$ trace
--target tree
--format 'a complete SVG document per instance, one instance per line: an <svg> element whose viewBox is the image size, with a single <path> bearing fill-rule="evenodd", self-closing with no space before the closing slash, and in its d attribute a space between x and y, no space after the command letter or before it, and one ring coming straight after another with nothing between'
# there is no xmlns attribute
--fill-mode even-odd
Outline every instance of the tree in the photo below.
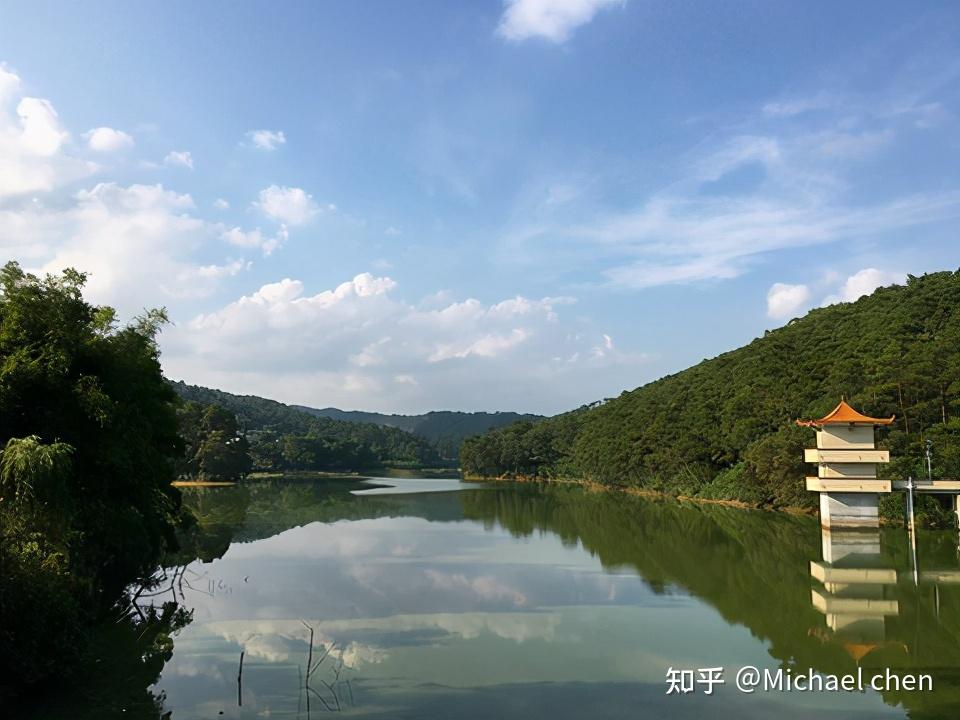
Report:
<svg viewBox="0 0 960 720"><path fill-rule="evenodd" d="M180 495L170 484L180 450L175 411L176 396L162 376L155 337L167 319L162 310L151 311L120 328L112 308L90 306L81 295L86 276L74 270L40 278L24 272L15 262L0 268L0 447L4 447L0 465L0 645L0 683L17 686L63 670L82 643L78 631L120 598L126 585L151 575L162 552L176 546L174 527L179 518ZM36 628L45 629L39 642Z"/></svg>

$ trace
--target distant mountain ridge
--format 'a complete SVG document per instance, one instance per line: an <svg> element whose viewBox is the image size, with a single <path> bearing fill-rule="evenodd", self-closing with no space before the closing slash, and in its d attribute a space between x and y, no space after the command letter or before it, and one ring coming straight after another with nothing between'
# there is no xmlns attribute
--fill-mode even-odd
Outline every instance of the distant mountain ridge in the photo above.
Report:
<svg viewBox="0 0 960 720"><path fill-rule="evenodd" d="M418 415L388 414L358 411L346 411L335 408L320 409L299 405L289 405L253 395L238 395L219 390L186 384L181 381L171 381L171 385L182 399L207 404L216 404L235 414L242 427L248 430L265 430L303 435L313 433L321 436L361 441L372 447L384 461L417 458L421 462L431 462L437 456L447 460L457 460L460 443L466 438L521 421L534 422L545 419L540 415L511 412L482 412L436 411Z"/></svg>
<svg viewBox="0 0 960 720"><path fill-rule="evenodd" d="M439 454L433 444L423 438L400 428L373 423L346 422L312 414L280 402L252 395L237 395L220 390L186 384L181 381L170 381L171 386L183 400L197 402L204 405L217 405L234 414L241 428L247 431L264 431L287 435L324 437L331 440L357 442L369 448L381 462L432 465L439 461Z"/></svg>
<svg viewBox="0 0 960 720"><path fill-rule="evenodd" d="M519 422L536 422L545 418L541 415L510 412L494 412L434 411L416 415L388 414L360 411L347 411L330 407L320 409L299 405L291 405L295 409L319 417L340 421L372 424L404 430L427 440L436 446L443 457L452 459L457 457L460 444L465 438Z"/></svg>

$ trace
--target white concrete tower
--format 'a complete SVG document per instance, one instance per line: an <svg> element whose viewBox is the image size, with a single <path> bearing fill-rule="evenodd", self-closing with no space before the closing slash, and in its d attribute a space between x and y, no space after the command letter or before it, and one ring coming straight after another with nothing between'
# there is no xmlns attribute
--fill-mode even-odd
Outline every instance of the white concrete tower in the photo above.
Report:
<svg viewBox="0 0 960 720"><path fill-rule="evenodd" d="M879 526L878 507L880 493L892 492L891 481L877 479L877 463L889 463L889 451L875 449L874 427L893 424L894 417L883 419L864 416L842 400L831 413L817 420L797 420L798 425L817 428L817 448L805 450L805 461L818 464L817 476L806 478L806 490L820 492L820 513L822 527L875 528Z"/></svg>

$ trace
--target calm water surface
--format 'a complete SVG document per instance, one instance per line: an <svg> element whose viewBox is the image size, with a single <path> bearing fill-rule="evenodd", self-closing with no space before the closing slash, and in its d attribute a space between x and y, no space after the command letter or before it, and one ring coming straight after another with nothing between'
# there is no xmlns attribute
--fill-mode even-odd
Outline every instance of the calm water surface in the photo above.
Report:
<svg viewBox="0 0 960 720"><path fill-rule="evenodd" d="M218 718L315 718L335 713L366 718L704 718L960 718L960 566L955 533L927 533L920 537L920 571L914 580L904 531L824 536L815 519L527 485L480 487L447 480L389 480L395 488L366 486L355 481L277 482L187 491L186 498L201 524L181 562L189 563L174 594L193 611L192 621L172 637L173 651L150 690L174 720ZM835 673L855 672L856 666L933 674L934 692L739 694L732 685L732 671L744 665ZM712 695L666 696L665 672L669 668L727 667L727 683Z"/></svg>

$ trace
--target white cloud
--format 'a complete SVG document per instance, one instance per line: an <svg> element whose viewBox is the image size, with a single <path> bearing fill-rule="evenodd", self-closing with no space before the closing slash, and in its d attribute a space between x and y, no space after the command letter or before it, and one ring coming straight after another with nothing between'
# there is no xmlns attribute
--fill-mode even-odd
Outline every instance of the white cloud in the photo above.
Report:
<svg viewBox="0 0 960 720"><path fill-rule="evenodd" d="M239 227L235 227L225 230L221 235L221 239L234 246L245 248L255 248L261 250L264 256L268 256L285 243L288 238L288 232L285 226L281 226L274 236L266 236L259 227L248 232Z"/></svg>
<svg viewBox="0 0 960 720"><path fill-rule="evenodd" d="M214 208L220 210L225 210L230 208L230 204L227 200L222 198L217 198L213 203Z"/></svg>
<svg viewBox="0 0 960 720"><path fill-rule="evenodd" d="M871 204L849 198L845 192L852 184L847 175L855 162L893 142L895 135L890 129L856 133L837 124L821 129L775 134L738 133L705 150L698 148L680 164L682 177L648 198L636 209L598 215L584 223L561 215L559 221L543 221L506 239L516 255L544 266L556 258L566 263L589 262L610 285L637 289L669 284L724 280L738 277L767 255L779 250L879 236L960 216L960 190L937 190L876 200ZM749 183L736 173L749 169Z"/></svg>
<svg viewBox="0 0 960 720"><path fill-rule="evenodd" d="M462 573L447 573L427 568L423 572L432 587L437 591L464 593L481 601L492 602L506 600L517 606L526 605L528 601L526 596L518 589L505 584L491 575L485 575L469 578Z"/></svg>
<svg viewBox="0 0 960 720"><path fill-rule="evenodd" d="M396 283L388 277L362 273L332 289L308 296L302 282L289 278L267 285L213 312L202 314L172 330L164 349L164 365L170 376L299 403L387 409L424 409L437 406L506 409L542 405L546 392L558 410L616 391L634 380L646 357L617 351L611 339L601 341L602 353L591 353L600 334L591 328L588 320L560 312L573 299L512 297L492 304L473 299L409 303L398 298Z"/></svg>
<svg viewBox="0 0 960 720"><path fill-rule="evenodd" d="M944 227L960 218L960 184L936 181L905 166L898 182L892 183L877 169L918 148L917 120L942 118L938 95L960 76L960 63L922 73L907 67L901 78L864 96L826 89L818 95L798 98L781 97L757 106L748 115L720 120L715 116L690 119L705 126L701 138L673 161L661 187L655 187L624 208L622 170L597 172L576 182L590 191L558 208L537 198L522 198L516 215L525 223L505 232L501 252L507 259L559 278L590 272L596 282L623 288L638 289L663 285L725 281L745 274L789 249L848 242L862 248L887 243L908 231L922 239L928 225ZM617 198L615 208L603 210L604 196ZM950 145L945 135L940 145ZM814 297L820 292L811 284Z"/></svg>
<svg viewBox="0 0 960 720"><path fill-rule="evenodd" d="M113 183L101 183L51 207L40 203L26 202L0 210L0 251L22 260L27 267L45 272L58 272L68 266L90 273L85 295L93 302L115 305L122 314L129 316L149 306L166 305L181 308L186 300L210 294L224 278L240 273L248 267L248 262L237 258L227 258L219 262L199 262L196 258L209 248L216 248L223 227L196 217L194 203L189 195L170 191L159 185L139 185L123 186Z"/></svg>
<svg viewBox="0 0 960 720"><path fill-rule="evenodd" d="M749 164L758 163L770 167L781 161L783 149L776 138L764 136L739 135L732 138L716 151L708 155L698 162L696 172L698 179L705 182L716 181L731 172Z"/></svg>
<svg viewBox="0 0 960 720"><path fill-rule="evenodd" d="M248 131L246 135L248 142L255 148L271 152L287 142L283 131L276 131L261 129Z"/></svg>
<svg viewBox="0 0 960 720"><path fill-rule="evenodd" d="M494 357L525 341L529 336L528 332L521 328L513 328L509 333L497 334L487 334L475 339L471 338L464 341L439 345L427 358L427 362L438 362L455 358L466 358L471 356L486 357Z"/></svg>
<svg viewBox="0 0 960 720"><path fill-rule="evenodd" d="M65 267L74 267L90 273L86 294L95 301L121 305L129 311L137 311L150 301L161 305L172 298L207 294L209 287L206 283L193 283L204 276L199 268L181 259L204 242L207 232L204 222L188 213L194 208L191 196L166 190L160 185L135 185L124 187L111 183L104 183L77 194L75 206L63 212L51 212L46 218L61 236L56 250L43 269L54 273Z"/></svg>
<svg viewBox="0 0 960 720"><path fill-rule="evenodd" d="M622 256L639 255L640 259L620 264L604 272L612 284L639 289L664 284L733 278L741 275L758 256L780 249L815 245L890 232L960 215L960 191L907 197L870 207L853 208L816 202L795 202L760 198L744 200L685 199L675 198L655 200L637 213L614 217L595 228L584 229L584 234L600 245L611 246Z"/></svg>
<svg viewBox="0 0 960 720"><path fill-rule="evenodd" d="M89 175L98 168L95 164L70 156L67 151L70 135L62 126L54 106L48 100L21 95L21 78L0 64L0 199L28 193L48 191Z"/></svg>
<svg viewBox="0 0 960 720"><path fill-rule="evenodd" d="M762 110L764 116L770 118L788 118L812 111L825 109L838 100L821 94L813 97L805 97L776 101L771 101L764 104Z"/></svg>
<svg viewBox="0 0 960 720"><path fill-rule="evenodd" d="M505 9L496 32L506 40L519 41L536 37L541 37L556 43L564 43L576 28L590 22L598 11L605 8L623 4L622 0L505 0Z"/></svg>
<svg viewBox="0 0 960 720"><path fill-rule="evenodd" d="M192 170L194 169L194 164L192 156L189 151L171 151L164 157L164 163L169 166L178 167L183 167Z"/></svg>
<svg viewBox="0 0 960 720"><path fill-rule="evenodd" d="M906 280L906 275L901 272L882 271L876 268L865 268L846 278L836 293L829 295L820 304L824 306L841 302L853 302L863 296L871 294L878 288L894 284L903 284Z"/></svg>
<svg viewBox="0 0 960 720"><path fill-rule="evenodd" d="M292 226L301 225L306 223L321 211L311 195L300 188L272 185L260 191L258 199L253 205L269 217Z"/></svg>
<svg viewBox="0 0 960 720"><path fill-rule="evenodd" d="M811 295L810 289L804 284L793 285L781 283L774 283L767 293L767 316L774 319L783 319L789 317L795 317L809 302Z"/></svg>
<svg viewBox="0 0 960 720"><path fill-rule="evenodd" d="M827 132L821 136L818 150L826 156L841 157L866 157L871 155L881 148L890 144L893 140L895 135L894 130L888 129L872 132Z"/></svg>
<svg viewBox="0 0 960 720"><path fill-rule="evenodd" d="M132 136L125 132L108 127L99 127L86 132L84 136L90 149L99 152L115 152L133 147L134 143Z"/></svg>

